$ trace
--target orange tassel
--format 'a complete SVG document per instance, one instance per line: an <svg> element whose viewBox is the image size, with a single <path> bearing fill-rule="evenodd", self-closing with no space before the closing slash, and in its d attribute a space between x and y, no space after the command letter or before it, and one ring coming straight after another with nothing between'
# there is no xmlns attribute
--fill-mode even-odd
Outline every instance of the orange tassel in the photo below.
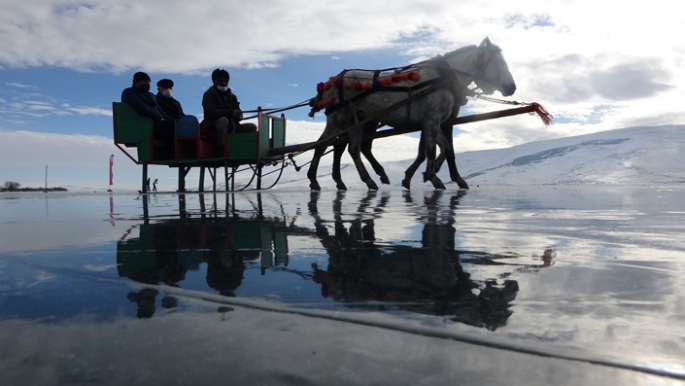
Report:
<svg viewBox="0 0 685 386"><path fill-rule="evenodd" d="M364 89L366 89L367 90L372 88L372 83L370 81L366 81L364 85Z"/></svg>

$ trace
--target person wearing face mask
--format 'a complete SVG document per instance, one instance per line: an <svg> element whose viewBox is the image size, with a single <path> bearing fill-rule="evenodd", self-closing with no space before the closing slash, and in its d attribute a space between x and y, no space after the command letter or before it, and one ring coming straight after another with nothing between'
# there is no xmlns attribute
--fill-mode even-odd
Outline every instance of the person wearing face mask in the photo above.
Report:
<svg viewBox="0 0 685 386"><path fill-rule="evenodd" d="M174 142L175 122L158 104L156 100L155 95L150 92L150 78L145 72L136 72L133 77L133 86L122 91L121 101L129 105L141 115L150 118L153 122L153 136L155 140L155 158L164 159L169 159L174 158Z"/></svg>
<svg viewBox="0 0 685 386"><path fill-rule="evenodd" d="M217 69L212 72L212 77L213 85L203 94L202 104L204 112L204 118L201 124L201 128L215 128L217 150L222 151L224 146L223 139L226 134L250 132L254 132L258 129L255 124L240 124L243 117L237 97L228 86L230 77L228 72L223 69Z"/></svg>
<svg viewBox="0 0 685 386"><path fill-rule="evenodd" d="M174 82L169 79L163 79L157 82L157 88L158 92L156 95L156 101L163 111L174 120L178 121L184 114L182 107L179 101L172 97Z"/></svg>

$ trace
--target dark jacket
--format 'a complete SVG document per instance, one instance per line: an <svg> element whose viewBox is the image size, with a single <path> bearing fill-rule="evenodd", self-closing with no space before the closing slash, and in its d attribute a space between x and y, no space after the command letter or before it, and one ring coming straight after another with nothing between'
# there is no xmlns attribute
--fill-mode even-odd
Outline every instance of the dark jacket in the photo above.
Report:
<svg viewBox="0 0 685 386"><path fill-rule="evenodd" d="M159 122L160 119L171 120L171 119L160 107L156 102L155 95L149 92L142 92L135 88L132 87L124 89L121 96L121 101L128 104L140 114Z"/></svg>
<svg viewBox="0 0 685 386"><path fill-rule="evenodd" d="M240 111L240 104L237 98L230 88L224 93L220 93L213 85L203 94L202 104L204 112L204 118L200 125L203 127L211 126L218 118L225 117L232 119L235 124L239 124L239 121L233 115L234 111Z"/></svg>
<svg viewBox="0 0 685 386"><path fill-rule="evenodd" d="M181 104L177 100L172 97L167 97L159 93L156 96L156 101L159 106L167 115L176 120L185 115L182 109Z"/></svg>

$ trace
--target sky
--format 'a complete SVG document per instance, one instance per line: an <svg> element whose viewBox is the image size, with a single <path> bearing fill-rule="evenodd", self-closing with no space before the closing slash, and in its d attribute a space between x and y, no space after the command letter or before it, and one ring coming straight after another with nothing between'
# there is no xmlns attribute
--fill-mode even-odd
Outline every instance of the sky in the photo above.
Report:
<svg viewBox="0 0 685 386"><path fill-rule="evenodd" d="M556 125L547 128L536 118L527 115L454 127L456 152L512 147L523 143L635 126L682 124L685 120L683 101L685 90L685 42L679 39L685 31L685 15L674 10L672 1L555 0L518 2L501 0L421 1L267 1L99 0L73 1L34 0L0 2L0 183L13 180L25 186L43 186L48 164L50 186L98 190L107 189L110 153L115 155L114 188L137 187L141 170L113 145L111 107L139 70L149 74L154 85L162 77L174 80L174 97L180 101L186 113L202 117L201 96L211 84L210 73L216 68L225 68L231 75L230 85L244 110L295 105L314 96L317 83L348 68L377 69L401 66L480 42L486 37L500 47L517 84L517 92L506 100L541 103L555 116ZM288 145L316 140L326 122L322 112L311 120L306 107L286 112ZM416 135L375 141L373 150L380 161L414 157L418 141ZM498 110L506 107L488 102L470 100L460 115ZM162 167L151 167L151 176L175 187L176 172Z"/></svg>

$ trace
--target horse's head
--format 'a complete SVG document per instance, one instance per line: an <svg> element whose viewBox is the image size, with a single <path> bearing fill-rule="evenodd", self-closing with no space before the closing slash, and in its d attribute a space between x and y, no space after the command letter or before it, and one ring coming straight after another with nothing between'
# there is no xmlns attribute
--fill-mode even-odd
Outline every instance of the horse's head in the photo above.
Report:
<svg viewBox="0 0 685 386"><path fill-rule="evenodd" d="M513 77L503 56L500 48L490 42L489 38L485 38L481 44L477 47L477 60L474 83L485 93L489 95L494 93L494 91L498 91L504 96L509 96L514 94L516 87Z"/></svg>

